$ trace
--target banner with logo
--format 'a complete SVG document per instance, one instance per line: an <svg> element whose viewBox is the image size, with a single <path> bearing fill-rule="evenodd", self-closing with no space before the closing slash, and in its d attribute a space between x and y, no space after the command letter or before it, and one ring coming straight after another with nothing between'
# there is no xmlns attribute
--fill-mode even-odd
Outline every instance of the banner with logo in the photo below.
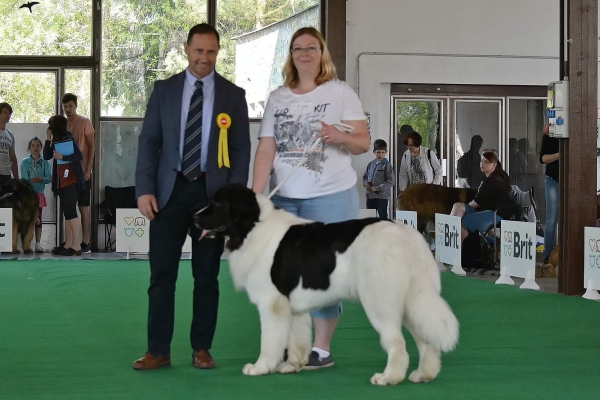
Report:
<svg viewBox="0 0 600 400"><path fill-rule="evenodd" d="M596 300L600 298L600 296L597 291L600 290L600 228L592 227L584 227L584 286L587 290L586 294L583 297Z"/></svg>
<svg viewBox="0 0 600 400"><path fill-rule="evenodd" d="M12 208L0 208L0 252L12 252Z"/></svg>
<svg viewBox="0 0 600 400"><path fill-rule="evenodd" d="M137 253L149 253L149 242L150 222L146 217L141 214L137 208L130 209L116 209L116 252ZM181 252L191 252L191 239L188 235Z"/></svg>
<svg viewBox="0 0 600 400"><path fill-rule="evenodd" d="M415 229L417 229L417 213L416 211L412 211L396 210L396 220L401 222L405 225L413 227Z"/></svg>
<svg viewBox="0 0 600 400"><path fill-rule="evenodd" d="M539 289L539 286L535 282L536 242L536 234L535 223L528 222L501 220L500 261L501 277L496 283L502 283L513 284L512 279L505 279L511 276L524 278L525 282L520 288Z"/></svg>
<svg viewBox="0 0 600 400"><path fill-rule="evenodd" d="M462 268L461 263L461 217L435 213L435 258L439 261L453 266L451 271L459 275L464 275L466 274Z"/></svg>

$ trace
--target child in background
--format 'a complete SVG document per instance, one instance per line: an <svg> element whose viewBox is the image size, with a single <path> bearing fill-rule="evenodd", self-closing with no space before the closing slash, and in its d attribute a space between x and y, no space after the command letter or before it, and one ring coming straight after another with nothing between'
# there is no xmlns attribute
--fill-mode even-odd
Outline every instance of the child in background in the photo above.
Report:
<svg viewBox="0 0 600 400"><path fill-rule="evenodd" d="M386 157L387 153L387 143L383 140L379 139L374 142L373 152L377 158L369 163L363 176L363 185L367 190L366 209L376 209L379 217L384 219L388 219L388 202L392 186L395 184L395 176L393 168Z"/></svg>
<svg viewBox="0 0 600 400"><path fill-rule="evenodd" d="M39 210L38 219L35 225L35 241L36 239L35 250L36 254L45 252L40 243L42 231L42 209L47 205L44 193L45 185L51 182L51 167L49 161L45 160L41 157L42 145L41 140L36 137L29 141L28 150L31 155L23 159L21 165L21 178L30 182L38 197L39 205Z"/></svg>

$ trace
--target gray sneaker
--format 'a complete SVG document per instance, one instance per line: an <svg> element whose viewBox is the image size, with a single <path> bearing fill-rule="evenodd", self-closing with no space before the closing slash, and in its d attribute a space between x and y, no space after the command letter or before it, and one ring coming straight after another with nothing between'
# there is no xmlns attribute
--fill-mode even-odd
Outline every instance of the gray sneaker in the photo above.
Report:
<svg viewBox="0 0 600 400"><path fill-rule="evenodd" d="M303 370L311 370L323 368L332 367L334 364L331 354L327 357L323 358L315 351L311 351L308 362L303 368Z"/></svg>

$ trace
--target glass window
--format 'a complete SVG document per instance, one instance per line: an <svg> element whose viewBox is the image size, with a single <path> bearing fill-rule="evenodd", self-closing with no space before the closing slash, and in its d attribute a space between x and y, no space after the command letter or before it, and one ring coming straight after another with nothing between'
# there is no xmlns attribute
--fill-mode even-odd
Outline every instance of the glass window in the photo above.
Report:
<svg viewBox="0 0 600 400"><path fill-rule="evenodd" d="M28 1L5 1L0 2L0 37L2 41L0 48L0 55L66 56L91 56L92 24L92 0L71 1L57 0L44 0L31 6L31 9L19 7Z"/></svg>
<svg viewBox="0 0 600 400"><path fill-rule="evenodd" d="M319 27L319 0L219 0L217 6L217 27L221 36L221 48L216 68L219 73L246 90L250 118L261 118L266 100L270 92L282 84L281 69L287 57L290 38L297 29L304 26Z"/></svg>
<svg viewBox="0 0 600 400"><path fill-rule="evenodd" d="M65 93L73 93L78 97L77 106L77 114L84 116L88 118L93 119L90 112L91 106L91 69L65 69Z"/></svg>
<svg viewBox="0 0 600 400"><path fill-rule="evenodd" d="M104 199L104 190L105 186L119 187L135 185L135 171L137 159L138 137L141 131L142 122L132 121L128 121L112 122L102 121L100 126L102 134L100 140L100 158L102 161L100 164L100 187L101 193L100 198Z"/></svg>
<svg viewBox="0 0 600 400"><path fill-rule="evenodd" d="M57 72L16 72L0 71L0 101L9 103L13 109L13 113L11 117L11 123L46 123L51 116L55 114L56 79Z"/></svg>
<svg viewBox="0 0 600 400"><path fill-rule="evenodd" d="M147 101L156 79L163 79L183 70L187 65L187 59L182 48L190 28L199 23L206 22L206 0L155 1L151 0L126 1L120 0L103 0L102 81L101 110L103 116L143 117Z"/></svg>

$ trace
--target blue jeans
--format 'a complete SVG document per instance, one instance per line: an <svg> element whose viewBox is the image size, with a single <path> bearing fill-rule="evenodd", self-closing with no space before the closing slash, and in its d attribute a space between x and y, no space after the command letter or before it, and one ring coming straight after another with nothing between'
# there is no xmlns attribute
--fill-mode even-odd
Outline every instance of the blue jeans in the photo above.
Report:
<svg viewBox="0 0 600 400"><path fill-rule="evenodd" d="M557 222L558 224L559 202L559 183L550 177L545 175L545 199L546 215L544 231L544 249L543 256L544 262L547 262L555 245Z"/></svg>
<svg viewBox="0 0 600 400"><path fill-rule="evenodd" d="M462 218L461 223L466 230L470 232L478 231L484 233L492 226L494 219L494 211L488 210L477 212L477 210L466 203L465 208L465 213ZM496 215L496 222L502 221L500 217Z"/></svg>
<svg viewBox="0 0 600 400"><path fill-rule="evenodd" d="M358 218L358 193L355 186L345 191L328 195L307 199L294 199L277 196L273 196L271 200L278 207L305 219L327 223L332 223ZM341 302L334 305L312 312L312 316L319 319L329 319L336 318L340 315L342 308Z"/></svg>
<svg viewBox="0 0 600 400"><path fill-rule="evenodd" d="M366 198L366 209L376 209L378 217L384 219L388 219L388 199L382 199L376 198L372 199Z"/></svg>

